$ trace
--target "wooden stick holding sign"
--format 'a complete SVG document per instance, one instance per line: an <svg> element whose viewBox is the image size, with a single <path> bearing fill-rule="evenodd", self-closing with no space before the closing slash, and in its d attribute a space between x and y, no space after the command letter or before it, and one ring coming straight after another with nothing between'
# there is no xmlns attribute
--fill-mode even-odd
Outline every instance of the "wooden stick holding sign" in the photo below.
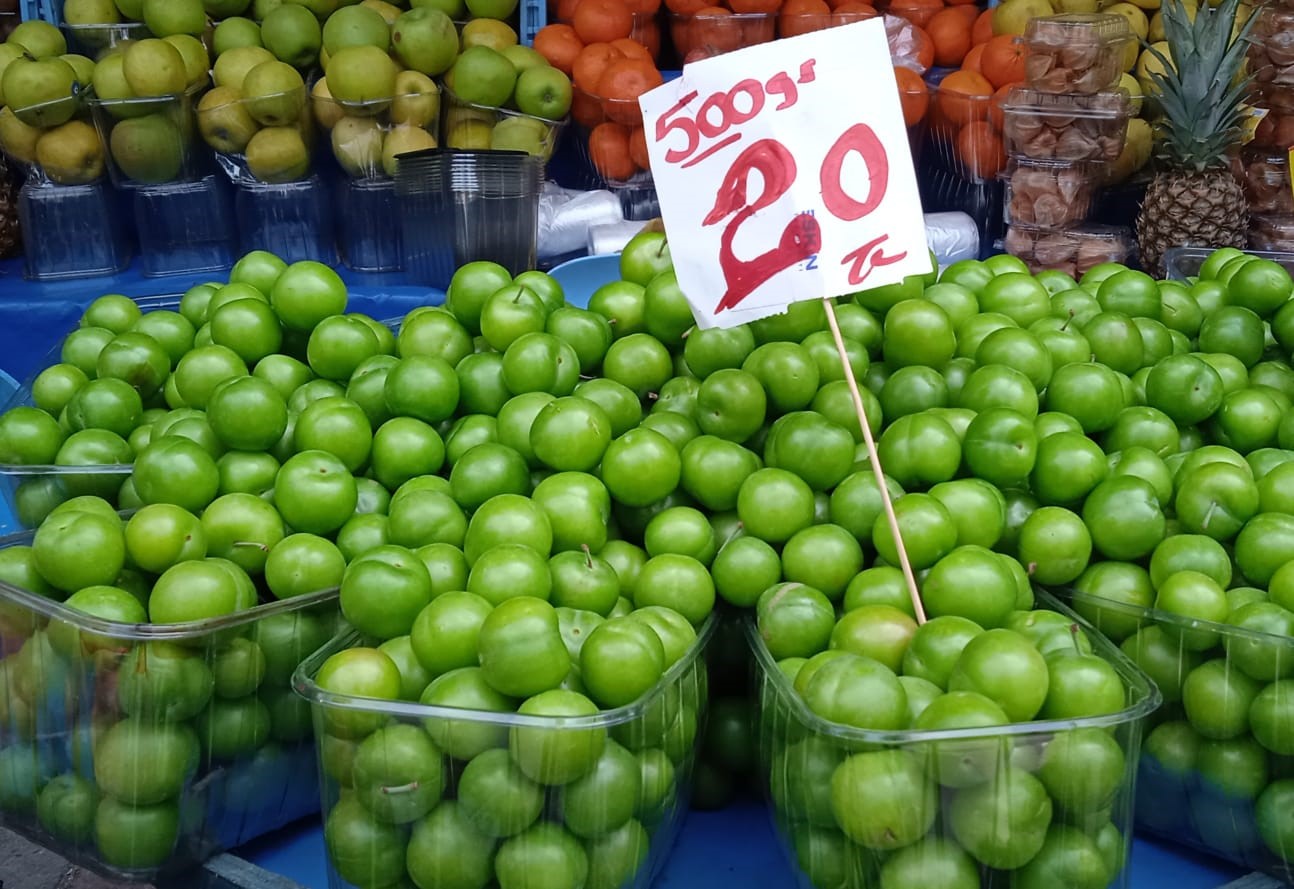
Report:
<svg viewBox="0 0 1294 889"><path fill-rule="evenodd" d="M790 303L822 298L918 621L925 622L924 610L859 390L830 298L931 271L920 199L883 20L874 19L747 48L685 66L681 77L640 97L653 177L668 230L675 273L700 328L730 327L785 311Z"/></svg>
<svg viewBox="0 0 1294 889"><path fill-rule="evenodd" d="M873 434L866 413L858 383L853 372L831 298L823 299L827 319L842 365L845 380L849 389L868 453L871 466L882 501L883 509L898 552L901 570L912 602L917 623L924 624L927 618L915 577L901 532Z"/></svg>

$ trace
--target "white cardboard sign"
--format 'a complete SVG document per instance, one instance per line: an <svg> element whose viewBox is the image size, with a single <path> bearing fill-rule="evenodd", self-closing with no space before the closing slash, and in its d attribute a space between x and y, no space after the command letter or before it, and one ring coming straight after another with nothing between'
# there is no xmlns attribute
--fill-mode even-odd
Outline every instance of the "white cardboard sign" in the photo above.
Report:
<svg viewBox="0 0 1294 889"><path fill-rule="evenodd" d="M931 271L921 204L883 21L877 18L752 47L686 65L681 77L640 97L652 170L678 281L701 328L728 327L782 312L792 302L847 294Z"/></svg>

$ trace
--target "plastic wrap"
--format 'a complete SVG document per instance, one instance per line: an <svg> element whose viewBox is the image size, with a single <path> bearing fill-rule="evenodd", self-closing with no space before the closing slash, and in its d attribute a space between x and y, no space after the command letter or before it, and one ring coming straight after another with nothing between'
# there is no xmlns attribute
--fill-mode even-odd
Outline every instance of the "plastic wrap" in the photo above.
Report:
<svg viewBox="0 0 1294 889"><path fill-rule="evenodd" d="M980 240L979 231L974 219L968 214L963 212L926 213L924 217L928 244L934 253L939 266L944 267L960 260L978 258L980 249Z"/></svg>
<svg viewBox="0 0 1294 889"><path fill-rule="evenodd" d="M615 194L608 190L582 191L564 189L550 182L540 196L537 253L542 258L562 256L585 249L590 240L590 232L593 227L623 222L621 202Z"/></svg>

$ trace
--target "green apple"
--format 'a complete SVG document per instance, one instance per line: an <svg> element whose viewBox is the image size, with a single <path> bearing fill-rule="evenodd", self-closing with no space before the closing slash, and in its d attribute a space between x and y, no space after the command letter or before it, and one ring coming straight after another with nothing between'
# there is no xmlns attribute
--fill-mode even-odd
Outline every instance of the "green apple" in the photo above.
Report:
<svg viewBox="0 0 1294 889"><path fill-rule="evenodd" d="M317 62L322 44L322 30L318 20L308 10L301 6L285 4L271 11L261 24L261 36L264 46L279 60L302 69L313 66Z"/></svg>
<svg viewBox="0 0 1294 889"><path fill-rule="evenodd" d="M185 92L188 81L188 74L184 58L176 47L162 39L148 38L130 44L125 51L123 58L123 75L133 94L139 98L167 96Z"/></svg>
<svg viewBox="0 0 1294 889"><path fill-rule="evenodd" d="M269 13L283 4L285 0L253 0L251 8L251 17L258 22L262 22Z"/></svg>
<svg viewBox="0 0 1294 889"><path fill-rule="evenodd" d="M326 76L331 94L339 101L345 103L366 103L389 99L395 92L395 84L399 68L387 53L373 46L350 46L330 55L326 71Z"/></svg>
<svg viewBox="0 0 1294 889"><path fill-rule="evenodd" d="M497 150L523 151L534 156L543 157L548 153L548 145L549 127L541 121L526 116L510 116L504 118L494 125L490 140L490 149Z"/></svg>
<svg viewBox="0 0 1294 889"><path fill-rule="evenodd" d="M360 6L371 9L376 12L381 16L388 27L392 26L403 11L401 7L395 5L384 0L361 0Z"/></svg>
<svg viewBox="0 0 1294 889"><path fill-rule="evenodd" d="M229 87L215 87L204 95L198 104L197 115L199 131L207 145L215 151L230 154L242 153L260 127L241 100L241 94Z"/></svg>
<svg viewBox="0 0 1294 889"><path fill-rule="evenodd" d="M273 61L262 63L249 71L244 79L242 93L249 113L258 122L266 126L289 126L297 121L304 107L305 95L304 81L297 70L285 62Z"/></svg>
<svg viewBox="0 0 1294 889"><path fill-rule="evenodd" d="M496 50L483 46L473 46L463 51L450 69L454 91L464 102L495 108L501 107L511 98L517 78L516 70L506 57Z"/></svg>
<svg viewBox="0 0 1294 889"><path fill-rule="evenodd" d="M257 46L247 46L232 49L222 54L216 59L213 69L213 79L216 86L226 86L241 91L246 74L253 68L265 62L277 60L275 56L267 49Z"/></svg>
<svg viewBox="0 0 1294 889"><path fill-rule="evenodd" d="M331 130L331 143L335 157L344 170L350 175L357 178L369 178L375 176L381 167L384 135L377 121L371 117L344 116Z"/></svg>
<svg viewBox="0 0 1294 889"><path fill-rule="evenodd" d="M139 22L143 21L143 0L114 0L114 3L124 20Z"/></svg>
<svg viewBox="0 0 1294 889"><path fill-rule="evenodd" d="M78 86L82 88L88 87L92 84L95 67L94 61L85 56L77 54L66 54L58 58L70 65L74 70Z"/></svg>
<svg viewBox="0 0 1294 889"><path fill-rule="evenodd" d="M382 156L382 165L385 173L393 178L397 172L399 155L438 147L437 139L423 128L406 125L395 126L387 133Z"/></svg>
<svg viewBox="0 0 1294 889"><path fill-rule="evenodd" d="M439 88L431 78L417 71L407 70L399 73L396 78L395 93L389 112L391 123L398 125L405 124L418 127L429 127L439 119L441 102Z"/></svg>
<svg viewBox="0 0 1294 889"><path fill-rule="evenodd" d="M396 55L405 66L421 73L434 76L441 74L452 66L459 53L459 37L453 21L443 11L427 8L408 10L398 18L392 29L392 41Z"/></svg>
<svg viewBox="0 0 1294 889"><path fill-rule="evenodd" d="M36 60L52 59L67 53L66 39L57 27L47 22L34 19L19 23L7 37L6 42L19 46Z"/></svg>
<svg viewBox="0 0 1294 889"><path fill-rule="evenodd" d="M249 171L259 180L270 183L282 183L301 179L308 173L310 160L309 152L300 131L294 127L268 127L257 132L249 142L245 154Z"/></svg>
<svg viewBox="0 0 1294 889"><path fill-rule="evenodd" d="M38 127L57 126L68 121L76 111L76 73L72 66L58 58L46 58L38 60L23 58L12 61L5 69L0 88L6 98L8 106L27 124Z"/></svg>
<svg viewBox="0 0 1294 889"><path fill-rule="evenodd" d="M65 0L62 13L63 22L69 26L115 24L121 21L120 11L112 0Z"/></svg>
<svg viewBox="0 0 1294 889"><path fill-rule="evenodd" d="M25 50L17 44L11 43L0 43L0 106L7 104L5 101L2 86L4 73L6 69L14 60L25 57Z"/></svg>
<svg viewBox="0 0 1294 889"><path fill-rule="evenodd" d="M324 129L331 129L345 114L345 108L332 95L328 87L326 76L317 80L311 91L313 117Z"/></svg>
<svg viewBox="0 0 1294 889"><path fill-rule="evenodd" d="M43 131L39 128L31 126L22 121L9 107L0 107L0 150L20 163L31 164L36 162L38 143Z"/></svg>
<svg viewBox="0 0 1294 889"><path fill-rule="evenodd" d="M124 52L115 51L101 58L95 67L92 83L96 98L106 102L105 106L112 116L119 119L138 117L152 112L147 103L136 103L121 101L138 98L126 79L124 71Z"/></svg>
<svg viewBox="0 0 1294 889"><path fill-rule="evenodd" d="M519 45L504 46L500 51L513 65L519 75L529 69L539 67L548 67L549 63L545 57L531 47Z"/></svg>
<svg viewBox="0 0 1294 889"><path fill-rule="evenodd" d="M330 56L346 46L373 46L385 52L391 47L391 30L379 12L367 7L357 5L342 8L327 19L322 30L322 45Z"/></svg>
<svg viewBox="0 0 1294 889"><path fill-rule="evenodd" d="M257 47L263 46L260 26L253 20L243 17L231 17L223 20L216 26L213 35L213 50L217 57L226 52L235 48L252 46Z"/></svg>
<svg viewBox="0 0 1294 889"><path fill-rule="evenodd" d="M207 16L201 0L143 0L143 20L154 36L160 38L176 34L188 34L199 38L207 29Z"/></svg>
<svg viewBox="0 0 1294 889"><path fill-rule="evenodd" d="M516 107L526 114L554 121L563 119L570 110L572 99L572 85L566 74L550 66L529 68L522 71L517 81L514 96Z"/></svg>
<svg viewBox="0 0 1294 889"><path fill-rule="evenodd" d="M493 127L491 123L477 119L465 118L452 125L448 129L446 140L447 147L464 150L485 150L490 148Z"/></svg>
<svg viewBox="0 0 1294 889"><path fill-rule="evenodd" d="M172 46L179 52L184 64L184 68L186 76L186 87L192 87L207 81L210 65L210 60L205 45L197 38L187 34L178 34L165 37L164 41Z"/></svg>
<svg viewBox="0 0 1294 889"><path fill-rule="evenodd" d="M483 18L474 18L463 26L460 41L462 50L474 46L485 46L493 49L500 50L507 46L519 44L518 34L505 21Z"/></svg>
<svg viewBox="0 0 1294 889"><path fill-rule="evenodd" d="M109 149L113 159L124 175L134 181L149 184L171 181L177 178L182 171L187 151L184 136L168 114L159 113L118 122L113 128L109 141Z"/></svg>
<svg viewBox="0 0 1294 889"><path fill-rule="evenodd" d="M98 179L104 171L104 154L100 137L94 127L82 121L73 120L42 133L36 146L36 160L52 182L65 185L87 184Z"/></svg>

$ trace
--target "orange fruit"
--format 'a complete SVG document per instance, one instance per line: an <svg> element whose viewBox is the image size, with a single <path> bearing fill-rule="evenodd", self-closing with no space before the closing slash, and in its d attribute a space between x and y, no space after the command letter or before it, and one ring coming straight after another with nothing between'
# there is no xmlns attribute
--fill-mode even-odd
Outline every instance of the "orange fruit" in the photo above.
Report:
<svg viewBox="0 0 1294 889"><path fill-rule="evenodd" d="M629 128L620 123L605 122L596 126L589 134L588 145L590 159L596 171L608 180L621 181L629 179L636 172L637 168L630 154Z"/></svg>
<svg viewBox="0 0 1294 889"><path fill-rule="evenodd" d="M665 0L666 7L672 12L682 15L690 15L708 6L711 0Z"/></svg>
<svg viewBox="0 0 1294 889"><path fill-rule="evenodd" d="M595 94L598 82L604 70L610 62L623 56L619 49L607 43L598 42L586 45L580 52L572 67L572 79L574 84L586 92Z"/></svg>
<svg viewBox="0 0 1294 889"><path fill-rule="evenodd" d="M610 42L611 46L615 47L627 59L643 61L654 65L654 59L650 50L642 43L632 38L619 38Z"/></svg>
<svg viewBox="0 0 1294 889"><path fill-rule="evenodd" d="M570 75L575 61L584 45L571 25L562 23L548 24L536 33L533 46L552 66Z"/></svg>
<svg viewBox="0 0 1294 889"><path fill-rule="evenodd" d="M629 125L641 125L641 110L637 101L638 97L664 82L661 75L652 62L623 58L611 61L601 74L595 93L603 99L603 112L609 120Z"/></svg>
<svg viewBox="0 0 1294 889"><path fill-rule="evenodd" d="M920 75L908 68L901 66L893 66L905 123L909 128L920 122L925 116L929 103L929 93L927 85Z"/></svg>
<svg viewBox="0 0 1294 889"><path fill-rule="evenodd" d="M637 20L656 14L661 6L661 0L625 0L625 4L635 16Z"/></svg>
<svg viewBox="0 0 1294 889"><path fill-rule="evenodd" d="M943 67L955 67L960 65L971 46L970 23L966 22L964 14L956 8L944 8L931 17L925 28L934 45L934 60L936 65Z"/></svg>
<svg viewBox="0 0 1294 889"><path fill-rule="evenodd" d="M831 8L825 0L786 0L782 7L778 22L778 32L781 37L791 37L824 29L832 25Z"/></svg>
<svg viewBox="0 0 1294 889"><path fill-rule="evenodd" d="M709 50L713 54L720 54L740 48L742 44L741 20L733 18L733 13L726 8L715 6L703 7L685 23L683 44L676 47L685 56L696 50ZM676 40L676 46L681 41Z"/></svg>
<svg viewBox="0 0 1294 889"><path fill-rule="evenodd" d="M579 4L580 0L559 0L556 4L555 17L556 21L561 22L568 23L572 20L576 8Z"/></svg>
<svg viewBox="0 0 1294 889"><path fill-rule="evenodd" d="M982 73L981 66L982 57L984 52L985 44L977 44L972 46L964 58L960 67L964 70L974 71L978 73Z"/></svg>
<svg viewBox="0 0 1294 889"><path fill-rule="evenodd" d="M874 8L874 4L863 0L828 0L829 5L833 11L837 11L843 6L865 5Z"/></svg>
<svg viewBox="0 0 1294 889"><path fill-rule="evenodd" d="M889 7L888 13L907 19L915 25L924 28L935 14L944 8L943 0L894 0Z"/></svg>
<svg viewBox="0 0 1294 889"><path fill-rule="evenodd" d="M847 1L833 6L832 21L833 26L843 25L875 17L879 14L874 7L859 0L845 0Z"/></svg>
<svg viewBox="0 0 1294 889"><path fill-rule="evenodd" d="M782 0L728 0L728 5L734 13L745 14L761 13L766 14L777 13L782 5Z"/></svg>
<svg viewBox="0 0 1294 889"><path fill-rule="evenodd" d="M943 117L952 124L962 127L973 121L982 121L987 117L989 100L993 92L992 84L982 75L974 71L958 70L947 75L940 83L937 90L936 102Z"/></svg>
<svg viewBox="0 0 1294 889"><path fill-rule="evenodd" d="M1002 141L996 129L987 121L980 120L971 122L963 126L957 136L957 155L969 174L984 179L993 178L1005 167L1007 160Z"/></svg>
<svg viewBox="0 0 1294 889"><path fill-rule="evenodd" d="M629 138L629 147L630 157L634 164L643 170L650 170L650 164L644 127L637 127L631 131Z"/></svg>
<svg viewBox="0 0 1294 889"><path fill-rule="evenodd" d="M999 131L1004 130L1004 119L1002 109L1002 105L1006 100L1008 93L1019 84L1016 83L1008 83L996 89L992 96L989 104L988 115L989 122Z"/></svg>
<svg viewBox="0 0 1294 889"><path fill-rule="evenodd" d="M572 21L576 33L585 44L610 41L630 36L633 26L633 14L622 0L579 0Z"/></svg>
<svg viewBox="0 0 1294 889"><path fill-rule="evenodd" d="M573 90L571 112L572 119L578 124L586 129L591 129L606 120L601 99L577 88Z"/></svg>
<svg viewBox="0 0 1294 889"><path fill-rule="evenodd" d="M1025 46L1013 35L1004 34L993 37L985 43L980 69L984 75L996 89L1008 84L1022 82L1025 78Z"/></svg>
<svg viewBox="0 0 1294 889"><path fill-rule="evenodd" d="M978 45L986 42L994 36L992 26L992 21L994 12L994 8L988 8L979 13L972 27L972 43Z"/></svg>

